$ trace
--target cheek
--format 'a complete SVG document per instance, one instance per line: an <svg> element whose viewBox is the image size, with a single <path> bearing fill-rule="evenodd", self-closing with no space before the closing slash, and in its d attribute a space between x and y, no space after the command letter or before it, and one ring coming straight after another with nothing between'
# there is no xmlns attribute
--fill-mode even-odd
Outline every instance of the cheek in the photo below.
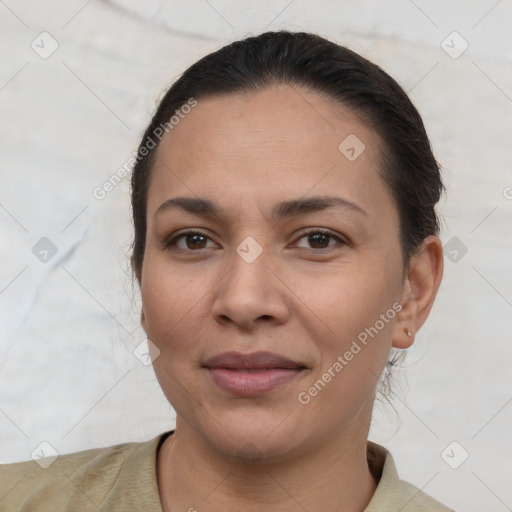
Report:
<svg viewBox="0 0 512 512"><path fill-rule="evenodd" d="M303 305L315 313L319 320L334 339L346 339L355 337L365 328L372 325L391 307L396 298L400 296L399 289L398 269L391 269L384 264L384 260L367 260L362 260L349 265L340 265L314 277L308 276L303 279L296 279L295 292L302 300Z"/></svg>
<svg viewBox="0 0 512 512"><path fill-rule="evenodd" d="M397 301L400 289L399 268L395 265L392 269L386 264L387 258L369 258L362 264L347 265L333 270L328 277L308 281L307 286L301 286L297 294L301 296L305 311L309 309L315 313L317 327L310 328L309 336L314 342L319 355L319 365L309 381L311 385L323 378L333 383L325 387L330 389L325 394L321 383L317 387L322 388L321 402L332 400L337 401L339 396L348 397L356 403L372 393L387 359L391 345L396 313Z"/></svg>
<svg viewBox="0 0 512 512"><path fill-rule="evenodd" d="M149 253L144 266L141 292L142 302L149 337L153 336L156 343L160 344L168 339L172 339L174 334L185 326L190 318L194 316L195 310L199 305L206 289L200 271L193 275L184 275L166 261L165 255L154 256Z"/></svg>
<svg viewBox="0 0 512 512"><path fill-rule="evenodd" d="M347 418L351 418L373 398L380 375L388 357L396 312L392 306L395 301L397 285L392 274L387 274L384 268L377 269L374 265L374 271L370 272L354 267L340 271L328 280L318 281L316 285L302 288L304 301L321 320L316 328L310 329L309 337L316 345L320 363L300 391L299 404L307 403L309 420L321 418L328 424L328 417L335 423Z"/></svg>
<svg viewBox="0 0 512 512"><path fill-rule="evenodd" d="M207 323L205 302L208 298L208 292L214 285L214 281L210 282L210 274L207 269L195 268L193 272L184 272L182 268L171 264L164 254L149 251L143 272L141 293L148 337L159 349L159 356L152 361L155 374L166 397L176 410L187 411L193 390L193 402L197 404L203 402L203 391L197 388L195 369L201 359L201 349L207 341L204 336L209 334L203 327Z"/></svg>
<svg viewBox="0 0 512 512"><path fill-rule="evenodd" d="M198 315L202 299L205 293L204 277L200 274L189 276L177 271L166 261L165 256L150 254L145 261L141 291L142 301L148 337L158 348L159 354L153 361L153 369L163 392L174 408L183 412L188 410L187 401L190 401L190 395L186 391L194 388L189 365L198 358L196 352L200 344L198 338L199 332L197 326L201 324ZM194 403L202 402L201 393L194 392Z"/></svg>

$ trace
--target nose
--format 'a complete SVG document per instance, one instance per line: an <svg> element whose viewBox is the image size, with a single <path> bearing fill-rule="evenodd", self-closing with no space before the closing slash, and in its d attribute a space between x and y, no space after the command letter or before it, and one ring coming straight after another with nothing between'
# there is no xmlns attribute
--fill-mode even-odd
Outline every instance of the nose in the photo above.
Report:
<svg viewBox="0 0 512 512"><path fill-rule="evenodd" d="M287 289L274 270L270 267L271 263L264 250L253 262L246 261L235 251L230 262L231 268L221 280L216 291L217 293L212 308L212 313L216 321L222 325L235 324L242 330L249 331L256 329L261 325L283 325L288 319L290 314L286 294Z"/></svg>

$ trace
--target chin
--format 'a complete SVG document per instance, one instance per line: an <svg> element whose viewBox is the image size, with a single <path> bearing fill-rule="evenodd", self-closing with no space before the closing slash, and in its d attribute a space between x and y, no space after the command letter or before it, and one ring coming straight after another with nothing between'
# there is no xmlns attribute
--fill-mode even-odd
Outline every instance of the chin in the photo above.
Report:
<svg viewBox="0 0 512 512"><path fill-rule="evenodd" d="M304 442L303 436L305 431L297 425L285 420L286 414L280 414L270 411L266 414L262 410L250 411L244 410L232 411L218 423L213 419L206 424L197 425L196 429L207 443L218 452L231 459L235 459L247 464L259 464L279 460L285 460L297 453Z"/></svg>

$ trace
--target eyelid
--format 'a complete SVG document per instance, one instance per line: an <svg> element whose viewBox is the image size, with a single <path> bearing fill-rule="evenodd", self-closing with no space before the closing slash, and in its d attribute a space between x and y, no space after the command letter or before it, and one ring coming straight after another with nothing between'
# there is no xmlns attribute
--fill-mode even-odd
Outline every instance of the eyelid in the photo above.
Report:
<svg viewBox="0 0 512 512"><path fill-rule="evenodd" d="M311 234L322 233L328 235L342 243L346 245L351 245L351 241L344 235L342 234L327 228L313 227L305 228L298 233L297 239L300 239L307 235Z"/></svg>

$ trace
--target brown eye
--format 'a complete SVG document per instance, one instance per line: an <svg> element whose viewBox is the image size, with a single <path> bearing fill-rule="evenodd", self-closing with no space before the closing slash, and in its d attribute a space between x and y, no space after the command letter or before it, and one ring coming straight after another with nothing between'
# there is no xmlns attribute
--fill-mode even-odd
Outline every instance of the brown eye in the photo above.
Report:
<svg viewBox="0 0 512 512"><path fill-rule="evenodd" d="M165 245L166 248L170 249L174 246L180 249L185 250L189 250L193 251L195 250L207 248L207 243L211 240L207 236L200 232L192 231L179 234L169 240Z"/></svg>
<svg viewBox="0 0 512 512"><path fill-rule="evenodd" d="M308 241L310 245L314 248L324 248L328 246L329 239L332 238L328 235L324 233L317 233L308 236Z"/></svg>
<svg viewBox="0 0 512 512"><path fill-rule="evenodd" d="M342 238L336 235L329 231L319 230L314 230L316 231L311 231L301 236L299 240L306 239L307 246L302 245L298 244L299 247L304 247L304 248L321 250L338 245L345 245L346 243Z"/></svg>
<svg viewBox="0 0 512 512"><path fill-rule="evenodd" d="M184 237L187 248L192 249L202 248L205 246L206 242L206 237L200 234L188 234Z"/></svg>

